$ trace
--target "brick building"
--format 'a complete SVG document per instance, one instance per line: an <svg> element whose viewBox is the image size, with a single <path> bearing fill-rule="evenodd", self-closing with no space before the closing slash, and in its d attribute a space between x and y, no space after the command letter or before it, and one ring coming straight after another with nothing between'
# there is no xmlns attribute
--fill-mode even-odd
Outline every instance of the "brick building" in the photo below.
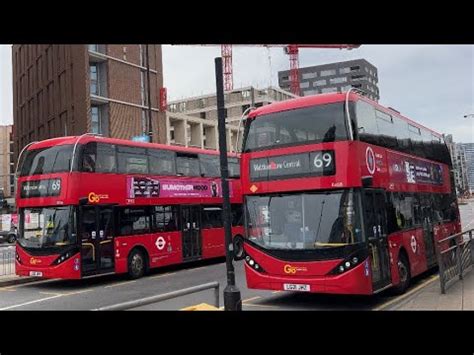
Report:
<svg viewBox="0 0 474 355"><path fill-rule="evenodd" d="M110 137L126 139L142 135L148 131L147 111L148 107L146 59L145 45L68 45L13 45L12 51L13 71L13 98L15 149L16 154L29 142L67 135L78 135L88 132L100 133ZM166 142L165 112L159 112L159 90L163 85L162 54L160 45L149 45L150 81L153 135L153 142Z"/></svg>

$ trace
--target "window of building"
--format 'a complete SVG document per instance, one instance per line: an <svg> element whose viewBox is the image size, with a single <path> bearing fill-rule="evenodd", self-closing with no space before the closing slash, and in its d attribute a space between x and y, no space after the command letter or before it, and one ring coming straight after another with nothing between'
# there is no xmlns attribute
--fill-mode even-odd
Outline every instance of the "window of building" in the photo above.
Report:
<svg viewBox="0 0 474 355"><path fill-rule="evenodd" d="M355 75L351 76L351 78L353 81L357 81L365 79L367 77L364 75Z"/></svg>
<svg viewBox="0 0 474 355"><path fill-rule="evenodd" d="M281 79L281 81L288 81L289 80L289 76L282 76Z"/></svg>
<svg viewBox="0 0 474 355"><path fill-rule="evenodd" d="M243 113L251 106L248 104L246 105L242 105L242 113Z"/></svg>
<svg viewBox="0 0 474 355"><path fill-rule="evenodd" d="M250 98L251 94L250 90L245 90L241 92L242 98L244 100Z"/></svg>
<svg viewBox="0 0 474 355"><path fill-rule="evenodd" d="M350 69L352 71L356 71L360 70L360 66L356 65L358 66L351 66Z"/></svg>
<svg viewBox="0 0 474 355"><path fill-rule="evenodd" d="M338 78L333 78L329 80L330 84L335 84L347 82L347 78L345 77L336 77Z"/></svg>
<svg viewBox="0 0 474 355"><path fill-rule="evenodd" d="M329 87L325 88L322 88L321 91L322 93L337 92L337 87Z"/></svg>
<svg viewBox="0 0 474 355"><path fill-rule="evenodd" d="M129 173L148 174L148 161L145 148L132 147L122 146L118 146L117 150L118 172L121 173Z"/></svg>
<svg viewBox="0 0 474 355"><path fill-rule="evenodd" d="M322 86L327 84L327 80L325 79L321 79L323 80L317 80L313 82L313 86Z"/></svg>
<svg viewBox="0 0 474 355"><path fill-rule="evenodd" d="M320 76L326 76L335 75L336 73L336 69L330 69L326 70L322 70L320 74Z"/></svg>
<svg viewBox="0 0 474 355"><path fill-rule="evenodd" d="M99 107L100 106L91 106L91 132L97 134L101 134L102 131L101 126L101 111Z"/></svg>
<svg viewBox="0 0 474 355"><path fill-rule="evenodd" d="M119 235L128 235L143 234L150 233L151 221L151 217L149 208L145 207L138 208L138 207L132 208L119 208L119 218L120 222L119 227Z"/></svg>
<svg viewBox="0 0 474 355"><path fill-rule="evenodd" d="M339 71L340 74L346 74L350 72L351 71L349 67L343 67L345 68L340 68Z"/></svg>
<svg viewBox="0 0 474 355"><path fill-rule="evenodd" d="M200 118L202 119L206 119L206 112L200 112Z"/></svg>
<svg viewBox="0 0 474 355"><path fill-rule="evenodd" d="M89 64L90 70L90 93L94 95L100 95L99 82L99 68L98 64L94 63Z"/></svg>
<svg viewBox="0 0 474 355"><path fill-rule="evenodd" d="M309 88L309 82L301 82L300 84L300 88Z"/></svg>
<svg viewBox="0 0 474 355"><path fill-rule="evenodd" d="M302 75L302 79L308 79L315 78L317 77L317 73L315 72L313 73L303 73Z"/></svg>
<svg viewBox="0 0 474 355"><path fill-rule="evenodd" d="M304 90L304 95L308 96L309 95L314 95L318 93L318 91L316 90L306 90L305 92Z"/></svg>

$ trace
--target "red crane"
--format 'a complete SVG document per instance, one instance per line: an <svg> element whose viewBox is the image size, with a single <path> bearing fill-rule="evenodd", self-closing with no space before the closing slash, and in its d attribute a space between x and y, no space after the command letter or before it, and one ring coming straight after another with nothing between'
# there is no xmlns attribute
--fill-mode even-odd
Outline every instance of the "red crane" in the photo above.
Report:
<svg viewBox="0 0 474 355"><path fill-rule="evenodd" d="M264 44L259 46L272 47L284 47L285 53L289 55L290 63L290 89L292 93L299 96L300 94L299 71L299 48L329 48L350 49L357 48L361 45L339 44L308 44L272 45ZM228 44L221 45L221 55L223 59L223 64L224 86L225 91L231 91L233 88L232 56L232 45Z"/></svg>

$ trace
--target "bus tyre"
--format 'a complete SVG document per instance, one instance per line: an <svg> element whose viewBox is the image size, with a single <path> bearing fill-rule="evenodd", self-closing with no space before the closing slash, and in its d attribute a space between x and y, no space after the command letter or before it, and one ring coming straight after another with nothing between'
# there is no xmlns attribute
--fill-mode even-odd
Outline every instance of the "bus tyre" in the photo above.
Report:
<svg viewBox="0 0 474 355"><path fill-rule="evenodd" d="M128 258L128 273L130 278L133 279L137 279L143 276L145 272L146 268L146 260L144 254L141 250L137 249L133 249Z"/></svg>
<svg viewBox="0 0 474 355"><path fill-rule="evenodd" d="M12 244L16 241L16 237L15 234L10 234L9 236L8 234L7 241L8 243Z"/></svg>
<svg viewBox="0 0 474 355"><path fill-rule="evenodd" d="M411 279L410 270L410 266L407 257L405 253L401 253L399 256L398 265L398 267L400 282L397 286L394 287L394 293L398 295L405 293L410 284Z"/></svg>

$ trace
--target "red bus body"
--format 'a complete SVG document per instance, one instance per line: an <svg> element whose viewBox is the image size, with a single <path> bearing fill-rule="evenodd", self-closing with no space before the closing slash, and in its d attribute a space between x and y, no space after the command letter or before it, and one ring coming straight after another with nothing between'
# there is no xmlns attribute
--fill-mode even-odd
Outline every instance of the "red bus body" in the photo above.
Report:
<svg viewBox="0 0 474 355"><path fill-rule="evenodd" d="M92 173L74 170L70 171L28 176L21 176L18 180L17 204L20 214L27 208L70 206L78 210L82 208L110 208L114 217L114 231L121 227L121 222L115 210L135 207L176 206L178 215L187 206L197 212L193 228L198 232L197 239L199 254L186 258L183 254L183 234L185 229L191 229L184 223L175 230L161 231L149 227L147 233L128 235L108 235L98 245L96 241L81 239L81 223L78 211L77 220L77 239L75 252L60 263L55 263L61 256L61 251L53 253L29 250L17 242L16 274L22 276L39 276L47 278L79 279L83 277L106 273L99 267L86 274L82 264L86 254L93 253L92 259L99 255L97 249L108 242L114 246L107 251L113 260L106 269L107 273L128 273L128 261L131 251L138 248L144 253L147 263L147 269L197 260L221 257L225 255L224 240L224 231L223 227L209 228L201 222L200 213L202 206L211 206L222 205L222 197L220 193L215 197L201 192L212 185L220 186L220 179L216 177L182 176L158 176L149 174L129 173ZM151 148L188 154L203 154L217 156L218 152L189 148L173 147L157 144L143 143L90 136L82 136L78 145L84 146L89 143L95 142L127 147ZM170 193L162 197L138 197L129 195L130 181L144 181L148 183L148 179L156 179L161 181L161 195L165 184L181 187L185 186L200 187L201 191L196 190ZM21 196L22 187L25 182L60 178L60 195L54 196L25 198ZM49 147L76 144L78 137L64 137L32 144L27 151ZM238 207L241 203L240 179L230 179L231 203ZM233 226L232 235L243 234L243 226ZM95 238L100 239L104 231L97 231ZM24 225L20 230L20 234L24 232ZM149 217L154 221L156 217Z"/></svg>
<svg viewBox="0 0 474 355"><path fill-rule="evenodd" d="M399 284L399 258L403 252L408 258L411 277L421 274L434 264L428 265L424 233L422 226L417 226L388 234L386 241L388 249L388 279L382 287L374 287L373 270L377 257L369 247L367 257L346 271L335 275L334 270L344 262L344 257L327 258L320 260L299 259L289 251L283 256L248 241L253 232L248 222L250 203L245 199L254 196L276 196L301 192L335 191L353 188L364 193L364 178L370 177L370 189L376 189L384 194L401 193L452 194L452 186L448 165L357 140L344 140L339 141L299 145L277 148L270 148L241 153L241 176L245 215L246 239L244 246L246 258L245 269L248 287L255 289L280 290L297 290L317 293L370 295ZM325 176L307 176L272 179L260 181L251 177L252 162L256 159L268 159L267 170L277 169L277 165L272 158L278 157L280 162L285 156L296 157L302 154L317 151L333 151L335 158L335 173ZM321 105L345 102L347 95L337 93L300 98L273 104L257 109L250 114L247 123L258 120L265 115ZM434 166L442 172L441 183L408 182L405 167L406 162L415 166L417 176L422 176L426 166L428 177L430 167ZM431 225L435 241L460 231L459 214L456 207L457 215L455 219ZM348 102L365 101L377 109L419 127L423 127L380 105L351 92L348 96ZM366 235L372 232L366 227ZM438 133L430 131L434 135L441 137ZM298 285L304 285L303 289L298 289ZM258 264L258 271L253 265Z"/></svg>

